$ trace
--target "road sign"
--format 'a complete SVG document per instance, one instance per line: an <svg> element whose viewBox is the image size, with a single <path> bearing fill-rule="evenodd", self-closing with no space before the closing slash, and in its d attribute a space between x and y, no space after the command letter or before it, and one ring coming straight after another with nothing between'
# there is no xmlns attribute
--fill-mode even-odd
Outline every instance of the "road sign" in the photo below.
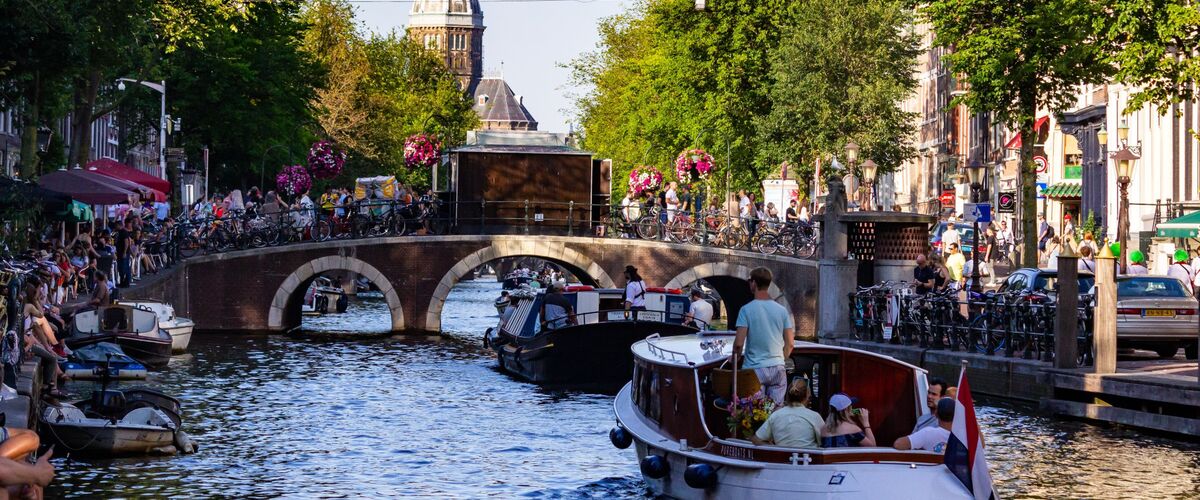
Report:
<svg viewBox="0 0 1200 500"><path fill-rule="evenodd" d="M946 190L941 193L939 199L943 207L953 207L955 204L955 191L951 190Z"/></svg>
<svg viewBox="0 0 1200 500"><path fill-rule="evenodd" d="M1016 192L1002 192L998 194L997 213L1004 213L1011 214L1015 213L1016 201Z"/></svg>
<svg viewBox="0 0 1200 500"><path fill-rule="evenodd" d="M1038 182L1036 186L1037 199L1044 199L1046 198L1045 194L1044 194L1049 184L1042 182Z"/></svg>
<svg viewBox="0 0 1200 500"><path fill-rule="evenodd" d="M991 222L991 203L968 203L964 205L963 221L967 222L976 223L987 223Z"/></svg>
<svg viewBox="0 0 1200 500"><path fill-rule="evenodd" d="M1048 160L1043 156L1035 156L1033 159L1035 166L1035 172L1041 174L1048 173Z"/></svg>
<svg viewBox="0 0 1200 500"><path fill-rule="evenodd" d="M166 148L165 151L166 160L169 162L181 162L186 161L186 154L184 148Z"/></svg>

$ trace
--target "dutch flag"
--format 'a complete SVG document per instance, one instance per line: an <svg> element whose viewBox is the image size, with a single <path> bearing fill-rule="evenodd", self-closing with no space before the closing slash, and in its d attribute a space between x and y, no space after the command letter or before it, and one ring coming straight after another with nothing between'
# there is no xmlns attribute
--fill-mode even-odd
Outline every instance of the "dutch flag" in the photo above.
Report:
<svg viewBox="0 0 1200 500"><path fill-rule="evenodd" d="M945 464L973 496L977 500L986 500L996 498L993 488L982 438L976 418L971 394L966 375L966 369L964 365L959 379L956 405L953 423L945 454Z"/></svg>

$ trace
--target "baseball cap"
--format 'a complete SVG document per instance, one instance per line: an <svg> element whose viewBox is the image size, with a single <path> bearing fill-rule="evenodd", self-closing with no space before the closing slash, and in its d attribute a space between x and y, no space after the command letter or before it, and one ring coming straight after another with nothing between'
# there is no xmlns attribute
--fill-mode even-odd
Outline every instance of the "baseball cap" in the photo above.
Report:
<svg viewBox="0 0 1200 500"><path fill-rule="evenodd" d="M840 411L844 410L857 402L858 398L853 398L843 393L836 393L830 399L830 406L834 408L836 411Z"/></svg>

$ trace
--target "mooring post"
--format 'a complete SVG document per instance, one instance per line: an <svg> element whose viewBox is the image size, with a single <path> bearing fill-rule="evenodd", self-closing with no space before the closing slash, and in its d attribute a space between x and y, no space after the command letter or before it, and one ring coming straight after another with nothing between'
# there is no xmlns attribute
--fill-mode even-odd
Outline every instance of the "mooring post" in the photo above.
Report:
<svg viewBox="0 0 1200 500"><path fill-rule="evenodd" d="M1054 364L1055 368L1077 368L1077 352L1079 288L1078 275L1078 258L1068 238L1058 256L1057 269L1058 269L1055 331ZM1049 307L1045 303L1040 307Z"/></svg>
<svg viewBox="0 0 1200 500"><path fill-rule="evenodd" d="M1094 312L1093 343L1094 360L1093 373L1102 374L1116 373L1117 338L1116 331L1116 298L1115 266L1116 262L1109 245L1103 245L1096 259L1096 271L1095 275L1096 291Z"/></svg>
<svg viewBox="0 0 1200 500"><path fill-rule="evenodd" d="M529 233L529 200L525 198L524 203L524 232L527 236Z"/></svg>
<svg viewBox="0 0 1200 500"><path fill-rule="evenodd" d="M486 233L486 199L481 199L480 227L480 233L482 234Z"/></svg>
<svg viewBox="0 0 1200 500"><path fill-rule="evenodd" d="M573 218L574 200L570 200L568 208L568 236L573 236Z"/></svg>

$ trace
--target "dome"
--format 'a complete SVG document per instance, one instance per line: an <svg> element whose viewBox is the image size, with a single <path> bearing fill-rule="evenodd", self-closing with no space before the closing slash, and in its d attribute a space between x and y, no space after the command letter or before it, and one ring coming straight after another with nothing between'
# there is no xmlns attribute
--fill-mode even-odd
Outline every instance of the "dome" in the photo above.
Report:
<svg viewBox="0 0 1200 500"><path fill-rule="evenodd" d="M451 26L479 28L483 27L483 13L478 0L415 0L410 13L409 26L424 27L436 27Z"/></svg>

